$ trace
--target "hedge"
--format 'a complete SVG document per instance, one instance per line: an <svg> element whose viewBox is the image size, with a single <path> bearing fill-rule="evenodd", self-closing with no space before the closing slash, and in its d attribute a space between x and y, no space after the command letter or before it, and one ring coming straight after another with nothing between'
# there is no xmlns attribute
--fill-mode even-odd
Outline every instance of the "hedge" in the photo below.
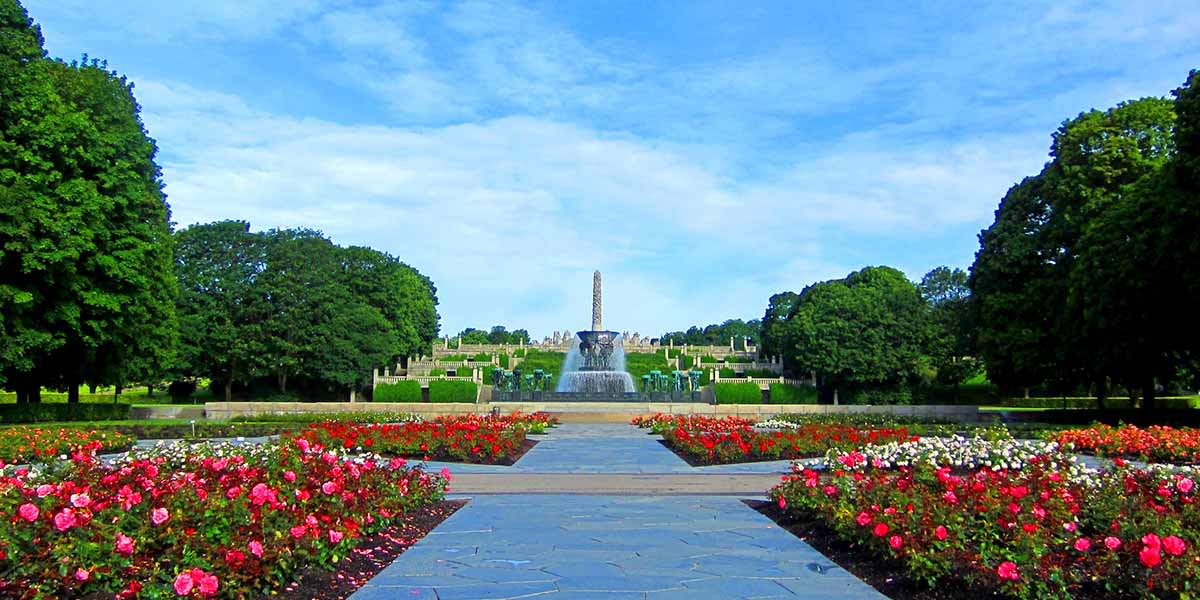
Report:
<svg viewBox="0 0 1200 600"><path fill-rule="evenodd" d="M419 382L415 380L407 380L388 384L380 384L375 387L372 400L375 402L387 402L416 403L421 402L421 386Z"/></svg>
<svg viewBox="0 0 1200 600"><path fill-rule="evenodd" d="M769 404L818 404L818 391L814 386L808 385L795 385L775 383L769 385Z"/></svg>
<svg viewBox="0 0 1200 600"><path fill-rule="evenodd" d="M762 393L758 385L753 383L715 383L714 390L717 404L763 404Z"/></svg>
<svg viewBox="0 0 1200 600"><path fill-rule="evenodd" d="M69 404L47 403L35 403L31 404L0 404L0 423L8 424L65 421L102 421L125 420L129 418L131 405L123 403L81 403Z"/></svg>
<svg viewBox="0 0 1200 600"><path fill-rule="evenodd" d="M473 382L441 380L434 380L429 383L429 402L434 403L475 403L477 398L477 385Z"/></svg>

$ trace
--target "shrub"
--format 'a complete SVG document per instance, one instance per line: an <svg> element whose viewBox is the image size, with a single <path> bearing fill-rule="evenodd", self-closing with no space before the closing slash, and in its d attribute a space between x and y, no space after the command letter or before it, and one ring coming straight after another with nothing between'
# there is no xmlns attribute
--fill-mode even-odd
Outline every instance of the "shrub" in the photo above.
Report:
<svg viewBox="0 0 1200 600"><path fill-rule="evenodd" d="M720 378L736 378L736 372L731 368L725 367L721 367L719 370Z"/></svg>
<svg viewBox="0 0 1200 600"><path fill-rule="evenodd" d="M499 360L499 364L500 368L508 370L510 363L510 357L506 354L501 354L498 356Z"/></svg>
<svg viewBox="0 0 1200 600"><path fill-rule="evenodd" d="M733 355L729 355L725 357L725 363L749 363L754 362L754 358L750 357L741 356Z"/></svg>
<svg viewBox="0 0 1200 600"><path fill-rule="evenodd" d="M772 404L818 404L818 391L814 386L808 385L795 385L774 383L769 385L769 402Z"/></svg>
<svg viewBox="0 0 1200 600"><path fill-rule="evenodd" d="M664 373L669 373L674 369L668 365L667 361L661 354L653 353L626 353L626 371L629 372L634 381L640 383L642 376L647 374L653 370L657 370Z"/></svg>
<svg viewBox="0 0 1200 600"><path fill-rule="evenodd" d="M476 362L490 362L492 359L492 355L488 353L484 352L479 352L471 359Z"/></svg>
<svg viewBox="0 0 1200 600"><path fill-rule="evenodd" d="M187 401L195 392L198 384L194 381L172 381L168 387L168 393L172 400L178 402Z"/></svg>
<svg viewBox="0 0 1200 600"><path fill-rule="evenodd" d="M911 390L907 385L900 384L898 385L874 387L852 391L849 395L847 404L870 405L908 405L913 404L913 398Z"/></svg>
<svg viewBox="0 0 1200 600"><path fill-rule="evenodd" d="M753 383L718 383L714 385L717 404L762 404L762 394L758 385Z"/></svg>
<svg viewBox="0 0 1200 600"><path fill-rule="evenodd" d="M478 387L474 382L439 380L430 381L429 390L429 402L434 403L475 403L477 398L477 391Z"/></svg>
<svg viewBox="0 0 1200 600"><path fill-rule="evenodd" d="M703 364L715 364L719 362L716 358L710 355L704 355L700 357L700 362Z"/></svg>
<svg viewBox="0 0 1200 600"><path fill-rule="evenodd" d="M454 377L473 377L473 368L469 367L460 367L454 370Z"/></svg>
<svg viewBox="0 0 1200 600"><path fill-rule="evenodd" d="M447 374L447 370L439 367L435 367L430 370L429 375L432 376L444 376Z"/></svg>
<svg viewBox="0 0 1200 600"><path fill-rule="evenodd" d="M37 403L35 404L10 404L0 405L0 423L30 423L64 421L101 421L124 420L129 418L130 405L123 403L85 403L63 404Z"/></svg>
<svg viewBox="0 0 1200 600"><path fill-rule="evenodd" d="M764 369L748 369L744 371L745 376L755 378L775 378L779 377L779 374L769 369L762 368Z"/></svg>
<svg viewBox="0 0 1200 600"><path fill-rule="evenodd" d="M381 384L375 387L373 397L373 402L389 402L416 403L421 401L421 387L419 382L414 381L403 381L387 384Z"/></svg>
<svg viewBox="0 0 1200 600"><path fill-rule="evenodd" d="M547 352L530 349L526 351L524 360L514 368L521 370L523 374L531 374L537 369L543 369L544 372L552 374L556 377L562 372L562 368L566 357L565 353L559 352Z"/></svg>

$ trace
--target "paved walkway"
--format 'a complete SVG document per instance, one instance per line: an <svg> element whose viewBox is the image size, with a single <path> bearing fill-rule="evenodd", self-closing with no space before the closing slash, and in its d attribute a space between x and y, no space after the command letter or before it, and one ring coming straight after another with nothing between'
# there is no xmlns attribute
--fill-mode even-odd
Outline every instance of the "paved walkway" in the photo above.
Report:
<svg viewBox="0 0 1200 600"><path fill-rule="evenodd" d="M788 461L692 468L658 442L658 437L626 425L564 424L539 440L539 444L512 467L428 463L429 468L448 467L456 476L452 485L457 495L471 500L353 595L352 600L402 599L443 600L543 598L550 600L690 600L747 598L880 599L884 597L745 504L738 497L758 498L789 469Z"/></svg>

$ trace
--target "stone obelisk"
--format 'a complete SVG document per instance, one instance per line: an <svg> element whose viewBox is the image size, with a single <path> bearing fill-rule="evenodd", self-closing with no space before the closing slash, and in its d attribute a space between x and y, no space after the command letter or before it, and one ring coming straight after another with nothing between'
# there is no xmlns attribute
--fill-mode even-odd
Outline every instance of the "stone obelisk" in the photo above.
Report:
<svg viewBox="0 0 1200 600"><path fill-rule="evenodd" d="M601 275L598 270L594 272L593 283L592 319L591 326L591 331L602 331L601 291Z"/></svg>

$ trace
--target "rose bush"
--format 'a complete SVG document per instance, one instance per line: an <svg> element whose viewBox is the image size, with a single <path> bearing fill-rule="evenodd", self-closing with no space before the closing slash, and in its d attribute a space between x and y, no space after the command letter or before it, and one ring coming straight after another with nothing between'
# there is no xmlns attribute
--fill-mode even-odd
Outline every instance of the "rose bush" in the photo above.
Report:
<svg viewBox="0 0 1200 600"><path fill-rule="evenodd" d="M962 474L931 459L896 468L875 467L859 453L846 453L851 465L832 464L830 474L799 468L769 493L783 510L822 520L844 539L901 562L912 574L933 584L954 577L1018 598L1062 598L1079 591L1107 596L1173 597L1200 589L1200 512L1197 508L1196 470L1136 470L1120 462L1112 471L1090 472L1078 469L1065 453L1057 452L1023 458L1021 470L985 467Z"/></svg>
<svg viewBox="0 0 1200 600"><path fill-rule="evenodd" d="M697 462L715 464L762 460L795 459L820 456L832 448L852 448L864 445L912 439L905 428L877 429L835 424L804 424L788 430L759 431L754 428L754 420L731 417L718 419L694 415L667 417L658 415L634 424L647 423L652 430L659 431L668 445Z"/></svg>
<svg viewBox="0 0 1200 600"><path fill-rule="evenodd" d="M347 422L333 422L315 423L294 434L295 439L345 449L359 448L386 455L464 462L495 462L514 458L522 448L528 431L557 423L557 419L541 413L529 415L518 413L506 416L476 415L444 416L425 421L400 423L366 424Z"/></svg>
<svg viewBox="0 0 1200 600"><path fill-rule="evenodd" d="M1135 458L1147 461L1180 464L1191 464L1200 463L1200 429L1180 427L1152 426L1143 429L1133 425L1123 425L1119 427L1098 424L1088 428L1067 430L1055 433L1051 439L1064 446L1070 445L1074 449L1109 457Z"/></svg>
<svg viewBox="0 0 1200 600"><path fill-rule="evenodd" d="M80 428L50 428L24 426L0 429L0 460L9 463L26 463L56 460L61 456L77 452L113 452L131 448L135 441L133 437L112 431L104 432Z"/></svg>
<svg viewBox="0 0 1200 600"><path fill-rule="evenodd" d="M236 597L269 593L306 568L332 566L350 551L358 539L392 525L410 511L443 499L449 474L433 475L406 466L403 459L371 455L350 456L298 438L254 449L222 447L213 452L202 446L132 452L125 461L110 464L97 460L92 453L77 453L73 460L0 472L0 596L24 598L98 596L123 598Z"/></svg>

